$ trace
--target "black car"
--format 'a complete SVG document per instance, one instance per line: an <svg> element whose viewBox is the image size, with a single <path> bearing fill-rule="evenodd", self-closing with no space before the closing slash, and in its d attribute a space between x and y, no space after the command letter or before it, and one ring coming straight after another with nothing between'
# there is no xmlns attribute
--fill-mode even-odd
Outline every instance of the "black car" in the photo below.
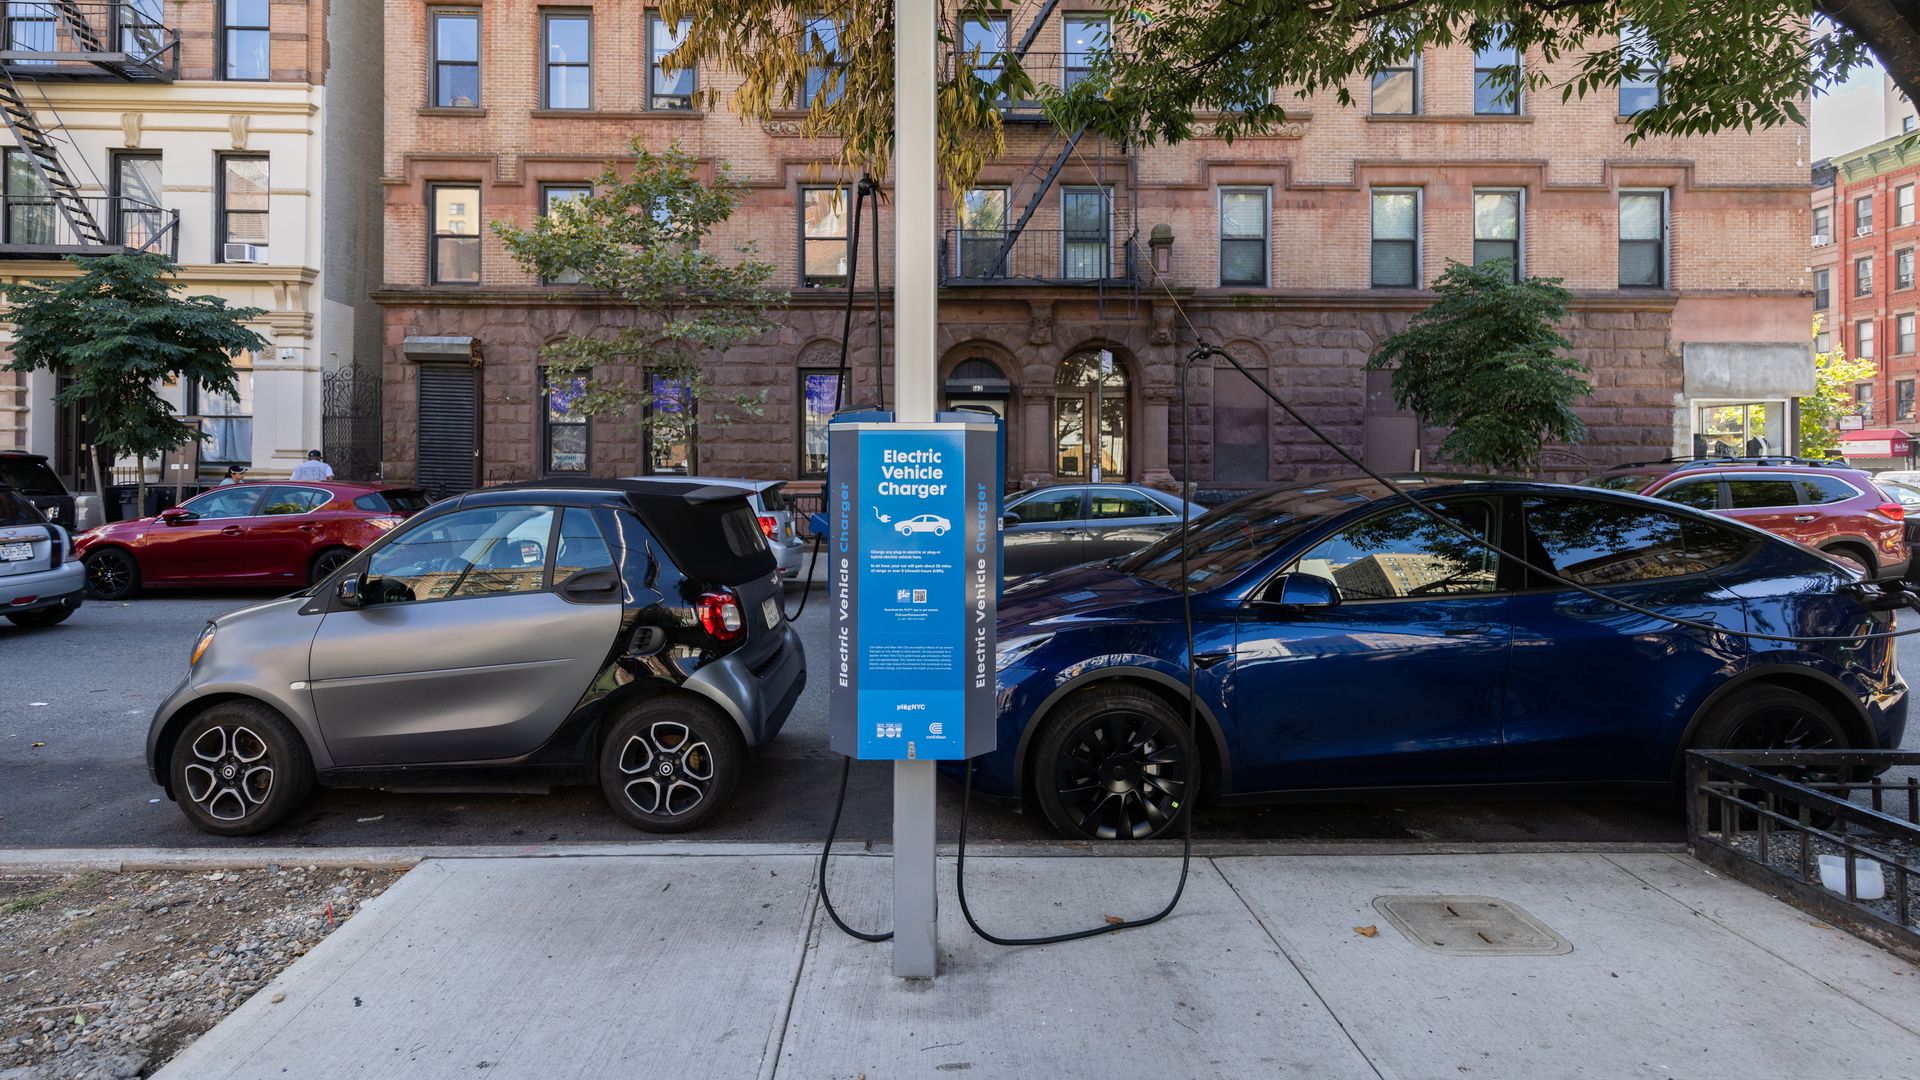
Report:
<svg viewBox="0 0 1920 1080"><path fill-rule="evenodd" d="M1180 524L1182 499L1141 485L1106 483L1053 485L1011 496L1005 507L1003 575L1012 577L1107 559L1131 553L1165 536ZM1195 503L1189 512L1196 520L1205 511Z"/></svg>
<svg viewBox="0 0 1920 1080"><path fill-rule="evenodd" d="M77 531L75 499L49 465L46 456L11 450L0 450L0 485L14 488L45 515L48 521L70 532Z"/></svg>
<svg viewBox="0 0 1920 1080"><path fill-rule="evenodd" d="M774 739L806 683L801 638L786 621L773 555L742 488L636 481L494 487L443 500L406 521L306 592L214 619L196 645L186 678L155 713L146 745L150 773L197 827L226 836L268 830L302 804L313 785L457 788L598 783L615 813L642 830L672 832L696 828L724 806L749 756Z"/></svg>

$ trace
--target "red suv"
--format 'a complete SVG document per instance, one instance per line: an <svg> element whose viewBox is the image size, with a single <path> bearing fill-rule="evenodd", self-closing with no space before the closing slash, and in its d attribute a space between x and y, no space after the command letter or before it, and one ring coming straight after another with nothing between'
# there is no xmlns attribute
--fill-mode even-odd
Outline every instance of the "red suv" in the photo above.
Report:
<svg viewBox="0 0 1920 1080"><path fill-rule="evenodd" d="M420 489L364 483L276 481L223 485L152 517L119 522L93 529L76 538L75 549L84 562L89 593L103 599L123 599L142 587L225 585L302 586L324 579L355 553L429 503Z"/></svg>
<svg viewBox="0 0 1920 1080"><path fill-rule="evenodd" d="M1874 579L1904 576L1909 562L1902 504L1876 487L1868 473L1840 465L1790 458L1711 459L1642 463L1611 469L1582 481L1584 485L1643 494L1709 511L1740 520L1860 566Z"/></svg>

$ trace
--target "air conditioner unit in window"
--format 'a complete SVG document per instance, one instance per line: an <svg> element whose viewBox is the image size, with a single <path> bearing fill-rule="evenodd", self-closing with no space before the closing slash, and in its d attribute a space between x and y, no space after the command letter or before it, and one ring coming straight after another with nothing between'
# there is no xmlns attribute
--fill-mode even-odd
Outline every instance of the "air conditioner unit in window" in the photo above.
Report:
<svg viewBox="0 0 1920 1080"><path fill-rule="evenodd" d="M1817 247L1821 247L1828 246L1831 242L1831 237L1826 234L1814 234L1812 237L1812 246Z"/></svg>
<svg viewBox="0 0 1920 1080"><path fill-rule="evenodd" d="M1869 235L1874 231L1871 225L1856 227L1856 236L1861 237Z"/></svg>
<svg viewBox="0 0 1920 1080"><path fill-rule="evenodd" d="M265 261L266 249L262 246L240 243L225 243L223 246L222 261L228 263L257 263Z"/></svg>

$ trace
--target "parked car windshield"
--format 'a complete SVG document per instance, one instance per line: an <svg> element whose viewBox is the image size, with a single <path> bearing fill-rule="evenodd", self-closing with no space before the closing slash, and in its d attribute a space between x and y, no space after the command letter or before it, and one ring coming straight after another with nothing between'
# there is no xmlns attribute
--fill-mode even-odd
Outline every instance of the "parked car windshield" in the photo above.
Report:
<svg viewBox="0 0 1920 1080"><path fill-rule="evenodd" d="M44 524L45 520L40 511L23 497L13 491L0 488L0 527L7 527Z"/></svg>
<svg viewBox="0 0 1920 1080"><path fill-rule="evenodd" d="M1188 530L1188 579L1195 588L1207 587L1229 580L1291 539L1387 494L1385 487L1366 479L1354 479L1248 496L1222 506L1193 521ZM1178 530L1118 566L1124 573L1169 588L1179 588L1182 547Z"/></svg>
<svg viewBox="0 0 1920 1080"><path fill-rule="evenodd" d="M65 495L66 491L59 479L43 460L37 458L0 456L0 485L12 487L29 494L54 495Z"/></svg>

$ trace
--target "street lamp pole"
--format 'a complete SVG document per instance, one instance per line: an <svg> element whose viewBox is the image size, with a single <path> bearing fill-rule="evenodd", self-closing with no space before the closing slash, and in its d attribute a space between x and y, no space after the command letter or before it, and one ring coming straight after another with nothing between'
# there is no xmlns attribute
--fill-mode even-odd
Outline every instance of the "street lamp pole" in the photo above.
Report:
<svg viewBox="0 0 1920 1080"><path fill-rule="evenodd" d="M929 422L935 419L937 320L936 245L936 0L895 0L895 76L894 155L895 241L894 291L894 408L899 422ZM933 977L936 973L935 762L928 760L907 760L894 763L894 910L893 973L900 977Z"/></svg>

